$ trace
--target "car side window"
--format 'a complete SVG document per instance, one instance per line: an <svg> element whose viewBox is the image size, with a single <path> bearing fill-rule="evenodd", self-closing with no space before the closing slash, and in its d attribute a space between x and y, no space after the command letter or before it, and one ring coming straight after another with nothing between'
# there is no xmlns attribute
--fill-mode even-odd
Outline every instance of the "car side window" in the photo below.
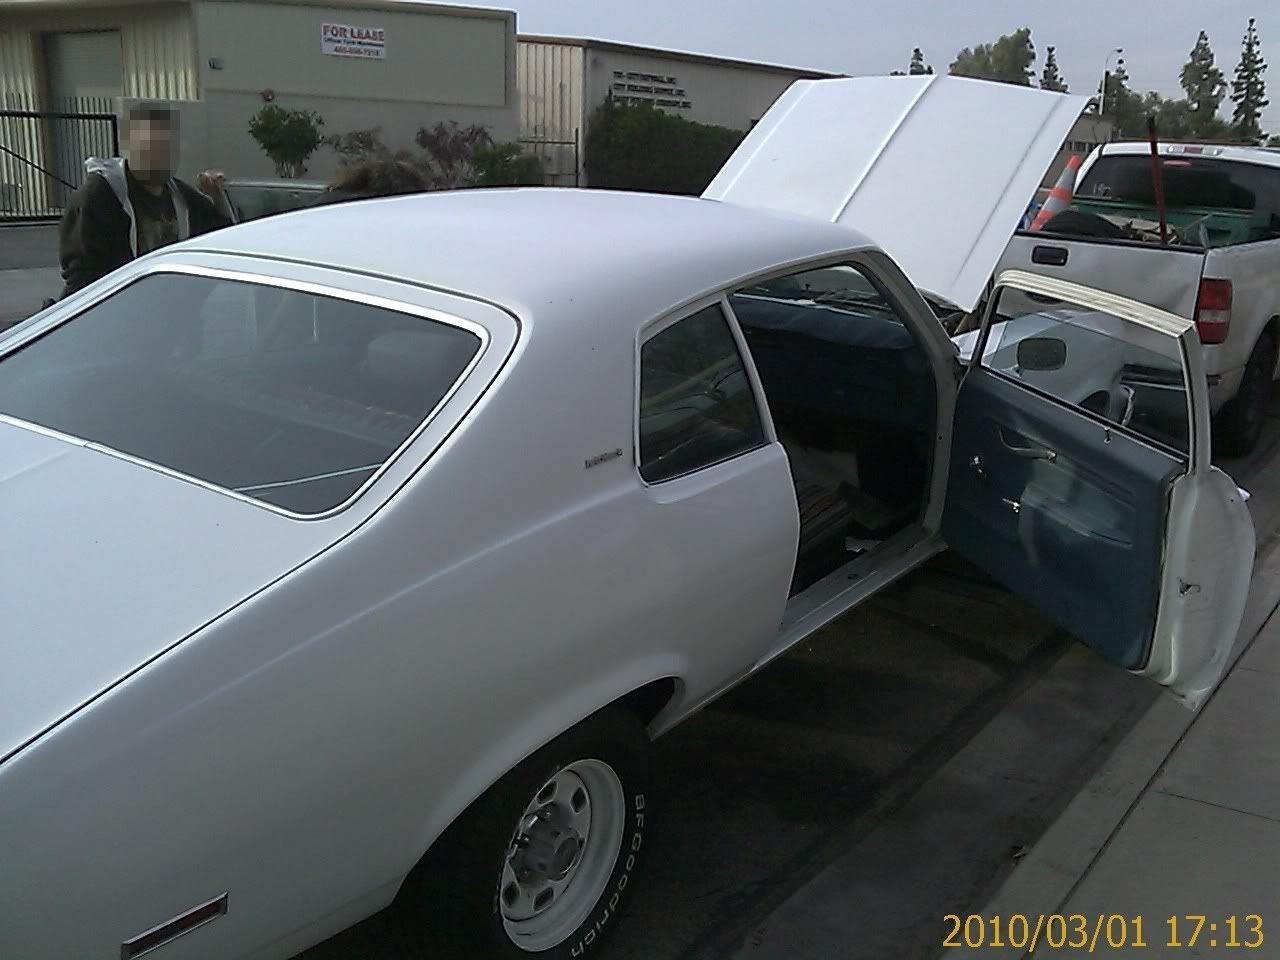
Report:
<svg viewBox="0 0 1280 960"><path fill-rule="evenodd" d="M639 470L646 483L662 482L715 464L764 445L765 436L759 411L743 362L722 307L717 303L679 321L656 334L642 344L640 359Z"/></svg>
<svg viewBox="0 0 1280 960"><path fill-rule="evenodd" d="M990 336L983 353L982 365L1171 451L1186 455L1189 444L1189 409L1180 349L1175 339L1109 313L1011 288L1002 288L996 305Z"/></svg>

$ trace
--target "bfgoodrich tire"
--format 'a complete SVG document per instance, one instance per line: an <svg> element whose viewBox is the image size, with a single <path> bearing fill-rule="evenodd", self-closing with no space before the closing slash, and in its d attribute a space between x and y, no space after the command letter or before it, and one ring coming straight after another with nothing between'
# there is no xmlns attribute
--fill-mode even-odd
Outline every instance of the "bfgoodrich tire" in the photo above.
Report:
<svg viewBox="0 0 1280 960"><path fill-rule="evenodd" d="M1251 453L1262 435L1276 367L1277 345L1274 333L1269 329L1263 332L1249 358L1236 396L1223 407L1213 425L1213 451L1215 456L1238 457Z"/></svg>
<svg viewBox="0 0 1280 960"><path fill-rule="evenodd" d="M636 717L621 709L611 708L577 726L534 754L483 795L450 829L415 872L401 899L426 941L422 947L451 949L471 960L567 960L594 956L613 929L639 878L638 869L652 821L649 800L651 773L649 740Z"/></svg>

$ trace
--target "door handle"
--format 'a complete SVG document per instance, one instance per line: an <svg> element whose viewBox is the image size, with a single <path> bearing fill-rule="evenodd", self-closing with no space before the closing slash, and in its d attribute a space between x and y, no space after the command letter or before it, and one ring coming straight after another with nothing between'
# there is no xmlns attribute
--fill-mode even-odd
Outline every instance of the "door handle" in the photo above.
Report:
<svg viewBox="0 0 1280 960"><path fill-rule="evenodd" d="M1001 498L1001 502L1012 510L1013 513L1018 514L1020 513L1021 505L1019 501L1007 498Z"/></svg>
<svg viewBox="0 0 1280 960"><path fill-rule="evenodd" d="M1044 460L1050 463L1056 462L1057 456L1056 452L1048 448L1036 446L1026 446L1012 442L1008 439L1002 427L997 427L997 431L1000 441L1007 450L1016 456L1028 459Z"/></svg>

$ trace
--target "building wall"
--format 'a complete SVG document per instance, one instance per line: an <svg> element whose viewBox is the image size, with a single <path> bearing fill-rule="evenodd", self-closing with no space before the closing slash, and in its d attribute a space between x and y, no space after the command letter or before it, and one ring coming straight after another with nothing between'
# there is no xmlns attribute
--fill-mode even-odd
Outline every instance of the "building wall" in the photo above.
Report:
<svg viewBox="0 0 1280 960"><path fill-rule="evenodd" d="M110 5L73 8L0 9L0 109L36 110L50 109L44 42L46 34L118 30L121 48L120 92L127 98L189 98L198 95L190 9L184 2ZM0 117L0 141L26 158L37 157L46 169L66 169L66 126L60 147L58 133L49 122ZM0 205L2 211L21 193L23 210L55 208L63 192L60 185L34 168L0 154ZM81 124L77 133L98 144L106 143L107 133L97 125ZM82 112L99 112L105 107L97 100L72 107Z"/></svg>
<svg viewBox="0 0 1280 960"><path fill-rule="evenodd" d="M801 73L728 62L704 62L658 51L626 51L574 41L521 40L518 44L517 64L520 116L520 137L526 149L542 156L549 175L548 182L555 185L585 184L585 137L591 114L610 96L648 101L672 114L701 122L747 130ZM556 145L545 141L566 141Z"/></svg>
<svg viewBox="0 0 1280 960"><path fill-rule="evenodd" d="M570 186L583 182L581 139L585 132L584 83L584 48L578 45L519 42L517 56L517 81L520 121L519 136L526 150L542 157L549 184Z"/></svg>
<svg viewBox="0 0 1280 960"><path fill-rule="evenodd" d="M0 21L0 109L31 110L38 103L38 94L34 39L30 31L14 28L5 21ZM0 153L0 209L45 208L49 203L45 178L35 173L31 168L5 153ZM41 155L45 148L45 131L38 121L0 116L0 142L24 157Z"/></svg>
<svg viewBox="0 0 1280 960"><path fill-rule="evenodd" d="M43 96L41 36L49 33L109 30L120 31L123 70L122 91L125 97L190 99L198 95L191 11L187 3L153 3L52 9L45 7L30 11L0 9L0 98L9 95Z"/></svg>
<svg viewBox="0 0 1280 960"><path fill-rule="evenodd" d="M314 110L323 117L325 135L379 127L388 147L409 147L418 128L448 121L486 126L497 141L517 139L518 121L515 86L515 16L501 11L449 11L427 7L411 12L361 8L360 3L322 7L284 3L247 3L242 0L199 0L195 5L201 81L207 127L207 165L244 177L274 176L273 166L247 132L250 117L264 105L263 91L271 91L273 102L285 108ZM385 60L328 56L321 51L321 26L324 22L380 28L386 32ZM337 167L337 156L322 147L309 162L308 178L327 179ZM222 69L209 66L215 58Z"/></svg>
<svg viewBox="0 0 1280 960"><path fill-rule="evenodd" d="M185 4L149 8L137 16L123 33L124 96L151 99L193 100L199 98L199 78L191 7Z"/></svg>
<svg viewBox="0 0 1280 960"><path fill-rule="evenodd" d="M48 110L42 37L49 33L116 30L120 36L122 109L139 99L169 100L182 115L180 174L213 167L237 177L273 176L273 166L247 132L250 117L265 104L264 91L272 91L272 101L289 109L313 109L325 118L325 135L381 126L383 140L393 147L410 147L417 129L440 122L484 125L497 141L518 139L515 20L511 12L421 5L396 5L373 0L318 5L309 2L232 0L155 1L147 3L73 6L45 4L23 11L0 3L0 109ZM322 23L380 27L386 31L385 59L356 59L322 54ZM0 192L21 190L26 206L56 207L57 182L0 154ZM26 156L48 157L53 139L48 122L0 117L0 141ZM308 176L326 180L338 166L335 154L322 147L312 160Z"/></svg>
<svg viewBox="0 0 1280 960"><path fill-rule="evenodd" d="M612 91L615 97L630 97L654 101L667 112L693 120L743 130L748 129L801 74L780 72L753 66L696 62L655 52L641 54L588 47L586 53L586 101L588 115ZM689 106L664 106L677 101ZM650 77L656 77L668 82L653 81ZM653 88L633 90L627 87Z"/></svg>
<svg viewBox="0 0 1280 960"><path fill-rule="evenodd" d="M360 9L360 3L322 7L282 3L251 3L240 0L198 0L196 10L202 86L206 92L253 92L272 88L277 94L504 109L513 97L513 72L507 68L509 42L513 39L513 17L501 12L395 12L383 9ZM321 50L321 25L325 23L378 27L386 31L385 59L363 59L325 55ZM221 70L212 69L207 60L217 57L224 63Z"/></svg>
<svg viewBox="0 0 1280 960"><path fill-rule="evenodd" d="M1084 157L1100 144L1114 140L1115 136L1114 124L1111 120L1099 117L1095 114L1087 113L1081 116L1073 126L1072 130L1046 174L1042 186L1052 188L1057 182L1072 155Z"/></svg>

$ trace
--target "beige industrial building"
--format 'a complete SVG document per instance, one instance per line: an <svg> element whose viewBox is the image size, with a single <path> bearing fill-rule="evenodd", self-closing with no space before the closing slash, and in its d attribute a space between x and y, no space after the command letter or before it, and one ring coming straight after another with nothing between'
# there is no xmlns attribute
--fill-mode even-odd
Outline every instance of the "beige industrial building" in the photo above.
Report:
<svg viewBox="0 0 1280 960"><path fill-rule="evenodd" d="M1100 117L1096 113L1086 112L1081 115L1074 125L1068 139L1063 145L1054 162L1046 173L1043 183L1044 187L1052 187L1059 179L1071 156L1085 156L1101 144L1114 141L1116 137L1115 125L1110 117Z"/></svg>
<svg viewBox="0 0 1280 960"><path fill-rule="evenodd" d="M589 117L610 95L622 102L645 103L690 120L747 130L794 80L836 76L816 71L586 39L520 35L517 58L521 141L544 158L550 184L587 183L582 146Z"/></svg>
<svg viewBox="0 0 1280 960"><path fill-rule="evenodd" d="M199 168L218 167L242 176L272 176L273 166L247 132L250 117L267 102L320 113L326 135L379 126L390 146L409 146L417 129L442 121L484 124L498 141L516 140L519 122L515 83L515 14L508 11L385 0L354 0L344 3L303 0L140 0L127 4L93 0L0 0L0 112L0 141L10 152L0 151L0 207L4 192L56 193L57 181L32 169L32 159L66 179L87 152L109 150L109 124L57 122L11 116L14 111L59 111L78 114L109 114L137 98L176 101L182 115L182 173L189 175ZM310 164L309 176L326 177L337 162L333 152L321 149Z"/></svg>

